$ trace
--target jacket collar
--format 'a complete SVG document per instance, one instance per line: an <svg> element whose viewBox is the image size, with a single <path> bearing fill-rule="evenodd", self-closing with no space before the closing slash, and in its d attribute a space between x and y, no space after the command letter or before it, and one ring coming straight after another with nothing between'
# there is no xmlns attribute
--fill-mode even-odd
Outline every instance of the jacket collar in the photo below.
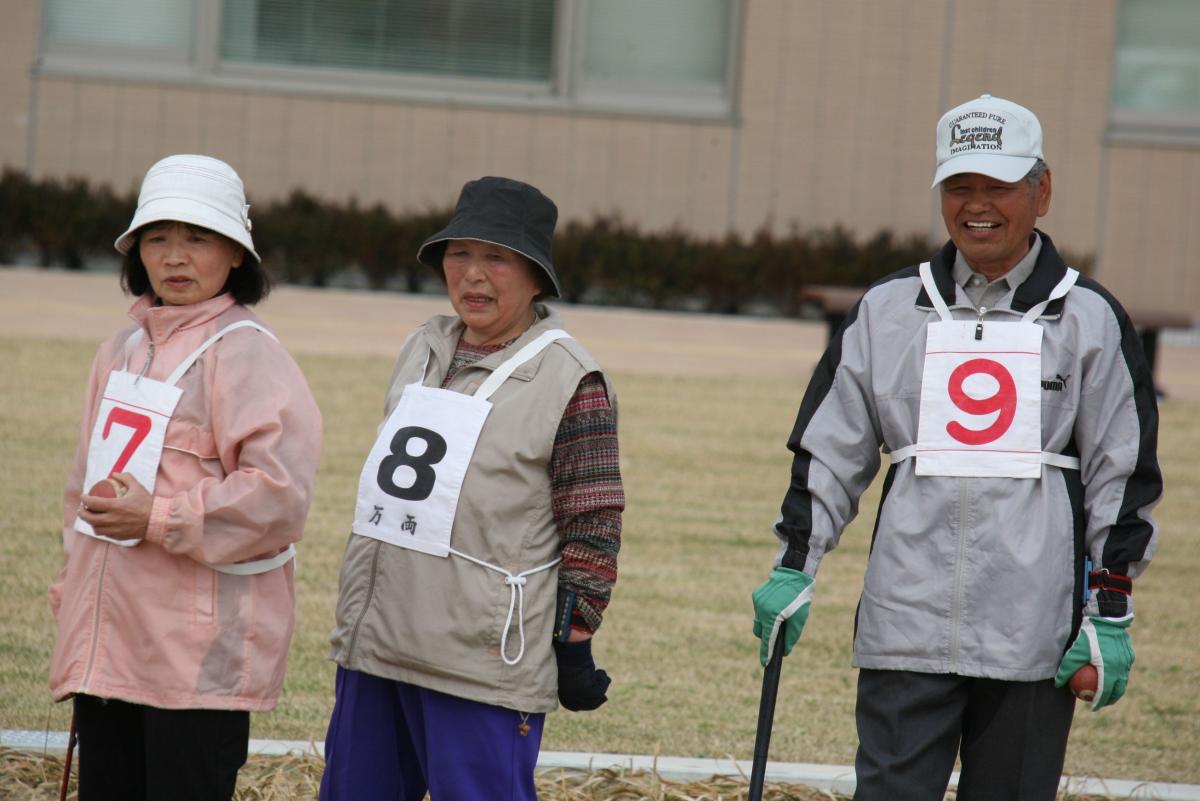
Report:
<svg viewBox="0 0 1200 801"><path fill-rule="evenodd" d="M181 306L155 305L155 297L151 294L143 295L136 300L129 310L129 316L145 330L151 342L158 344L164 342L177 331L192 328L207 323L226 311L237 303L231 294L223 293L203 302Z"/></svg>
<svg viewBox="0 0 1200 801"><path fill-rule="evenodd" d="M1042 239L1042 247L1030 276L1016 288L1011 306L1012 311L1023 313L1046 298L1066 273L1067 266L1056 249L1050 237L1036 228L1035 233ZM957 251L952 241L948 241L930 260L932 274L938 291L949 307L956 303L958 287L951 274ZM1042 316L1056 316L1060 314L1066 297L1051 302ZM932 308L931 300L922 285L916 300L916 306L922 308Z"/></svg>
<svg viewBox="0 0 1200 801"><path fill-rule="evenodd" d="M426 374L442 377L446 374L460 338L467 327L457 315L437 315L426 324L426 338L433 355L432 361L437 365L433 371ZM532 306L538 319L510 345L470 365L468 369L481 368L491 371L495 369L522 347L546 331L565 327L557 311L542 303L536 303ZM528 380L535 374L540 360L535 358L517 368L511 376L520 380Z"/></svg>

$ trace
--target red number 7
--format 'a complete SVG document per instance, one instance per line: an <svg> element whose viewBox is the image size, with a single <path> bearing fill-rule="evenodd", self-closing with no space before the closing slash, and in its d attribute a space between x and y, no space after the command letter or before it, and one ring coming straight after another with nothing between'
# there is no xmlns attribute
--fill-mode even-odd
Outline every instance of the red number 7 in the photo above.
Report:
<svg viewBox="0 0 1200 801"><path fill-rule="evenodd" d="M125 426L133 429L133 434L118 458L110 473L118 473L123 471L135 451L151 430L152 422L148 416L134 412L121 407L113 406L108 414L102 434L102 439L107 439L111 429L114 424Z"/></svg>

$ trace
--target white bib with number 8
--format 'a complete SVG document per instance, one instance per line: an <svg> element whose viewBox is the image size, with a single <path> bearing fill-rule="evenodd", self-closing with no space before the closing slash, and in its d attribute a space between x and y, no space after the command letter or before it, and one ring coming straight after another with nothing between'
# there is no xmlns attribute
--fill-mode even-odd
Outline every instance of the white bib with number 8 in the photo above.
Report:
<svg viewBox="0 0 1200 801"><path fill-rule="evenodd" d="M557 329L545 332L499 366L473 395L413 383L406 386L400 400L380 430L361 472L352 532L434 556L447 557L451 551L451 534L461 488L475 448L492 405L488 399L516 368L536 355L550 343L569 334Z"/></svg>

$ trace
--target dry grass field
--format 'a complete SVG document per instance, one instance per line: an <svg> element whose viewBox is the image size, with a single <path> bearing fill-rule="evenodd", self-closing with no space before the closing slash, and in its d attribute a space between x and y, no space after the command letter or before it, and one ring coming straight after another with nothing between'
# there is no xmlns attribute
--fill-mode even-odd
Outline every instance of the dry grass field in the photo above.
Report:
<svg viewBox="0 0 1200 801"><path fill-rule="evenodd" d="M769 531L788 479L789 455L784 446L805 382L825 339L822 325L564 307L568 326L612 372L621 398L622 461L628 496L620 582L596 645L597 657L615 678L608 705L591 714L554 713L548 720L545 749L750 758L760 679L748 595L769 569L776 545ZM49 701L44 678L54 633L44 591L60 565L61 486L75 442L82 388L95 345L126 319L115 277L1 269L0 288L0 728L66 730L70 711ZM283 288L259 310L302 365L322 408L327 432L314 505L299 556L297 625L283 699L277 711L254 717L253 736L322 740L332 701L332 665L324 659L335 597L337 566L345 542L359 468L373 437L394 352L411 326L447 306L439 299ZM1069 774L1200 783L1200 669L1194 584L1200 562L1200 351L1168 348L1159 367L1171 401L1162 406L1161 456L1169 490L1156 515L1164 529L1156 562L1138 586L1134 640L1138 661L1127 697L1114 709L1078 714L1066 765ZM785 662L772 759L851 765L854 753L853 708L855 673L850 666L851 632L879 486L861 501L862 514L822 568L812 617L798 650Z"/></svg>

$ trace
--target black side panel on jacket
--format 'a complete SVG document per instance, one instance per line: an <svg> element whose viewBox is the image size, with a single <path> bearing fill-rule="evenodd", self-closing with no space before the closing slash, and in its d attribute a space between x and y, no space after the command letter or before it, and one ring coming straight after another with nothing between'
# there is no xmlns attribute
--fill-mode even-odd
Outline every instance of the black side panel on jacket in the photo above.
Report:
<svg viewBox="0 0 1200 801"><path fill-rule="evenodd" d="M1161 472L1156 456L1158 413L1152 378L1139 337L1131 320L1119 302L1095 280L1081 277L1076 286L1096 293L1110 306L1120 327L1122 354L1132 381L1135 407L1140 427L1138 454L1134 470L1127 481L1120 510L1107 539L1103 555L1104 567L1115 573L1126 573L1130 563L1143 560L1153 533L1152 526L1138 515L1139 510L1154 502L1161 494L1163 485ZM1113 593L1103 591L1100 599L1103 604ZM1120 614L1124 614L1124 598L1111 600L1121 604Z"/></svg>
<svg viewBox="0 0 1200 801"><path fill-rule="evenodd" d="M781 564L792 569L803 570L807 559L812 526L812 497L808 490L808 477L811 455L801 447L800 443L809 424L831 389L842 356L842 339L846 330L856 321L861 303L861 299L851 309L818 363L807 387L787 447L794 454L790 484L781 508L781 519L776 528L777 532L786 539L787 545ZM881 279L866 291L893 280L915 277L919 269L912 265Z"/></svg>

